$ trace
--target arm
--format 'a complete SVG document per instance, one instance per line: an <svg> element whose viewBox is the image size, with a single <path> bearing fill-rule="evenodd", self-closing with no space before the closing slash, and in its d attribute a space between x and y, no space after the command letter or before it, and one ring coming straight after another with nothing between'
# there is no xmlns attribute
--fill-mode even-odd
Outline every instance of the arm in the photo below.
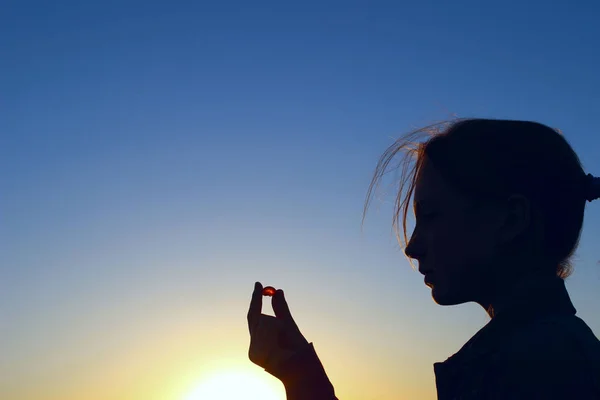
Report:
<svg viewBox="0 0 600 400"><path fill-rule="evenodd" d="M281 380L286 390L287 400L338 400L335 396L334 389L328 378L324 369L316 353L312 344L284 363L276 369L267 369L267 371Z"/></svg>

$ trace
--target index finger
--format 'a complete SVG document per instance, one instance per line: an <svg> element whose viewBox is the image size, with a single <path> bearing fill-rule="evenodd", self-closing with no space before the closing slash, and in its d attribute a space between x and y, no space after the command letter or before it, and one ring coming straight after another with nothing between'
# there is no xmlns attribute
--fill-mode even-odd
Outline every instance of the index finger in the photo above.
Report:
<svg viewBox="0 0 600 400"><path fill-rule="evenodd" d="M248 326L251 334L253 329L257 324L259 319L262 312L262 293L263 287L260 282L256 282L254 288L247 317L248 321Z"/></svg>

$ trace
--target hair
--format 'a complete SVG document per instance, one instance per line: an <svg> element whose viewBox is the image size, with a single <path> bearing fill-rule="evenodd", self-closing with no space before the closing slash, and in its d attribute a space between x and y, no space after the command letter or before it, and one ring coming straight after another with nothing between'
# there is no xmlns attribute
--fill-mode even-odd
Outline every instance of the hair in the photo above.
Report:
<svg viewBox="0 0 600 400"><path fill-rule="evenodd" d="M590 201L600 196L597 178L585 174L578 156L564 137L559 131L537 122L487 119L457 119L452 121L439 123L415 130L394 142L380 157L367 193L364 209L365 215L375 191L386 173L399 169L401 173L394 205L393 226L402 247L407 244L407 217L416 182L425 157L433 163L447 181L464 193L475 199L507 198L513 194L523 195L540 210L543 220L543 247L557 277L566 278L572 271L570 260L578 244L583 222L586 200Z"/></svg>

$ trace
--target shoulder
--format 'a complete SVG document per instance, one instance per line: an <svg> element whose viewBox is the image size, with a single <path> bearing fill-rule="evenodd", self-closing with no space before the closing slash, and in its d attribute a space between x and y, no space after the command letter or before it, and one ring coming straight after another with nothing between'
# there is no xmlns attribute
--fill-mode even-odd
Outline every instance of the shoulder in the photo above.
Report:
<svg viewBox="0 0 600 400"><path fill-rule="evenodd" d="M584 362L592 356L591 351L596 353L600 352L600 343L591 330L581 319L574 315L565 316L551 316L537 319L521 326L505 337L497 355L498 361L525 361L562 362Z"/></svg>
<svg viewBox="0 0 600 400"><path fill-rule="evenodd" d="M584 322L575 316L540 318L522 326L506 337L491 361L490 377L494 387L502 387L502 391L507 391L514 398L533 396L540 396L543 392L546 399L571 398L576 393L582 400L598 395L598 383L600 343Z"/></svg>

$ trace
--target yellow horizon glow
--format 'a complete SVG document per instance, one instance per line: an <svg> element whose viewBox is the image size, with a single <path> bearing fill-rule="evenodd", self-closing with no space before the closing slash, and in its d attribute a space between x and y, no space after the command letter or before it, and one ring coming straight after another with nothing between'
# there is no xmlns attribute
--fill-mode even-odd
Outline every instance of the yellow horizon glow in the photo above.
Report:
<svg viewBox="0 0 600 400"><path fill-rule="evenodd" d="M195 387L180 400L236 400L240 399L249 400L285 400L285 394L282 387L265 375L265 371L258 371L248 368L235 367L233 368L222 368L211 372L202 377Z"/></svg>

